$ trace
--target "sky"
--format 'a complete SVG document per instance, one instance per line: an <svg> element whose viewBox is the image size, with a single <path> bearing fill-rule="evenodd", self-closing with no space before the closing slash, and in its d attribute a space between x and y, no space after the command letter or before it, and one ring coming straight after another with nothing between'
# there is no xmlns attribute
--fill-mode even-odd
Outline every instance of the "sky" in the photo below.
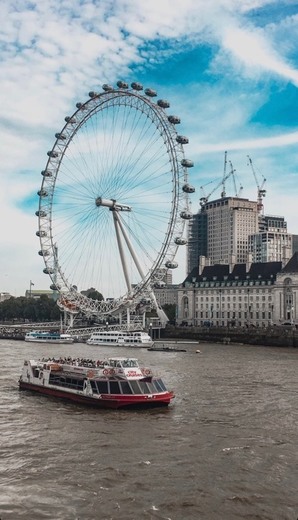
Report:
<svg viewBox="0 0 298 520"><path fill-rule="evenodd" d="M182 119L179 132L190 138L185 155L195 163L190 173L190 182L197 189L192 198L192 212L198 212L200 197L211 193L222 180L224 169L224 155L227 150L228 167L236 171L226 184L227 195L235 196L242 186L241 196L256 201L258 184L267 189L264 204L266 214L285 216L290 233L298 234L297 214L298 140L297 104L298 98L298 2L289 0L153 0L149 2L133 0L37 0L2 0L0 36L1 41L0 94L1 111L0 122L1 175L0 208L1 223L0 292L7 291L16 296L24 295L32 280L35 289L48 289L51 281L43 272L44 264L38 253L39 241L35 234L37 230L38 191L42 180L40 173L47 163L47 152L54 145L55 135L64 125L64 117L74 112L76 102L87 100L89 90L100 90L104 83L115 85L119 79L129 82L137 81L156 90L159 97L170 101L172 111ZM251 158L255 173L254 177L247 155ZM212 194L219 195L220 188Z"/></svg>

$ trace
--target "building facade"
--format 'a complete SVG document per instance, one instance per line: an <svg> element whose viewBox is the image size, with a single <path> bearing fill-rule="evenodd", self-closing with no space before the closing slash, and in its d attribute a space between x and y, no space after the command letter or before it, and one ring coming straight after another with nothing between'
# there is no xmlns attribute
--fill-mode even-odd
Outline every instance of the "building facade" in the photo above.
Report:
<svg viewBox="0 0 298 520"><path fill-rule="evenodd" d="M297 308L298 280L298 253L297 252L283 269L281 262L224 264L206 265L201 261L198 268L194 269L178 289L178 301L177 324L186 324L196 326L216 326L265 327L286 322L293 324L298 323Z"/></svg>
<svg viewBox="0 0 298 520"><path fill-rule="evenodd" d="M283 217L275 216L265 215L260 218L260 228L259 233L249 236L248 251L251 254L252 262L262 262L281 261L284 267L291 258L293 254L293 236L287 232L287 224Z"/></svg>
<svg viewBox="0 0 298 520"><path fill-rule="evenodd" d="M198 265L198 260L200 256L208 256L212 265L221 263L226 264L232 261L240 263L246 261L248 252L248 242L249 236L259 231L259 219L257 206L257 202L246 199L234 197L222 197L222 198L205 203L198 214L194 215L189 227L188 254L188 273Z"/></svg>
<svg viewBox="0 0 298 520"><path fill-rule="evenodd" d="M243 263L247 260L248 246L248 237L258 231L258 217L257 202L251 201L244 199L229 197L225 197L205 204L203 211L207 212L208 227L207 234L208 238L207 255L210 259L212 265L221 263L227 264L233 261L239 263Z"/></svg>
<svg viewBox="0 0 298 520"><path fill-rule="evenodd" d="M192 269L198 266L199 258L201 256L207 257L207 213L201 211L198 213L193 215L193 216L189 223L188 232L187 259L187 272L190 273Z"/></svg>

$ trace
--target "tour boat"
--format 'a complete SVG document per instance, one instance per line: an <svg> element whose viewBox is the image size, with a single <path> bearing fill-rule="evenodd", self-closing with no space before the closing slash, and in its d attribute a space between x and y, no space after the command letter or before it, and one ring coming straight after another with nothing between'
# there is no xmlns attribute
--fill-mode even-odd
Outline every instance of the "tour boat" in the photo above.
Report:
<svg viewBox="0 0 298 520"><path fill-rule="evenodd" d="M26 333L25 337L25 341L32 342L49 343L68 344L74 342L74 338L70 334L62 333L55 331L45 331L35 330L30 332Z"/></svg>
<svg viewBox="0 0 298 520"><path fill-rule="evenodd" d="M101 408L123 408L168 406L175 396L173 392L167 390L160 376L154 376L150 368L141 368L136 358L116 357L110 358L105 361L94 361L87 359L73 359L69 358L33 360L25 360L19 382L19 389L24 390L31 390L43 394Z"/></svg>
<svg viewBox="0 0 298 520"><path fill-rule="evenodd" d="M132 331L134 332L124 331L103 330L98 332L94 332L91 336L87 341L87 344L91 345L112 346L137 347L146 347L144 348L152 347L154 343L151 338L149 334L143 331Z"/></svg>

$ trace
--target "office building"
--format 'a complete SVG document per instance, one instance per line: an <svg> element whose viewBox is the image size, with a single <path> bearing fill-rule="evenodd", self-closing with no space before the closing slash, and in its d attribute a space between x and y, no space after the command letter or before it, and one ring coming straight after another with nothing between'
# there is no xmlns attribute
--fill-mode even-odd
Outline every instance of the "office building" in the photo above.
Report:
<svg viewBox="0 0 298 520"><path fill-rule="evenodd" d="M260 218L260 232L249 237L248 250L251 255L253 262L269 262L280 261L284 267L293 255L293 236L287 232L287 224L283 217L265 215Z"/></svg>

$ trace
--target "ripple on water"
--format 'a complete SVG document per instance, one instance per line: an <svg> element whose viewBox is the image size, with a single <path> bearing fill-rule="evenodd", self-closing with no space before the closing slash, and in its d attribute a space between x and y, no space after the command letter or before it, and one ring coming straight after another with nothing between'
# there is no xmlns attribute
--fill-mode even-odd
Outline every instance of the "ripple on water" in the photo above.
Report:
<svg viewBox="0 0 298 520"><path fill-rule="evenodd" d="M190 346L188 352L157 356L144 350L137 352L145 365L156 367L177 397L168 409L126 412L94 410L17 390L17 383L23 359L50 355L45 346L27 345L22 342L0 343L0 353L3 370L0 375L0 486L0 511L2 520L44 520L95 520L99 518L118 520L148 519L195 520L236 520L240 518L280 520L297 519L297 493L298 471L297 448L297 352L289 349L252 348L243 346L202 344L200 357L195 354L195 346ZM59 346L59 355L82 355L83 348L85 357L98 358L99 348L76 344L72 346ZM123 348L122 355L131 355L131 350ZM103 357L112 351L105 349L99 353Z"/></svg>

